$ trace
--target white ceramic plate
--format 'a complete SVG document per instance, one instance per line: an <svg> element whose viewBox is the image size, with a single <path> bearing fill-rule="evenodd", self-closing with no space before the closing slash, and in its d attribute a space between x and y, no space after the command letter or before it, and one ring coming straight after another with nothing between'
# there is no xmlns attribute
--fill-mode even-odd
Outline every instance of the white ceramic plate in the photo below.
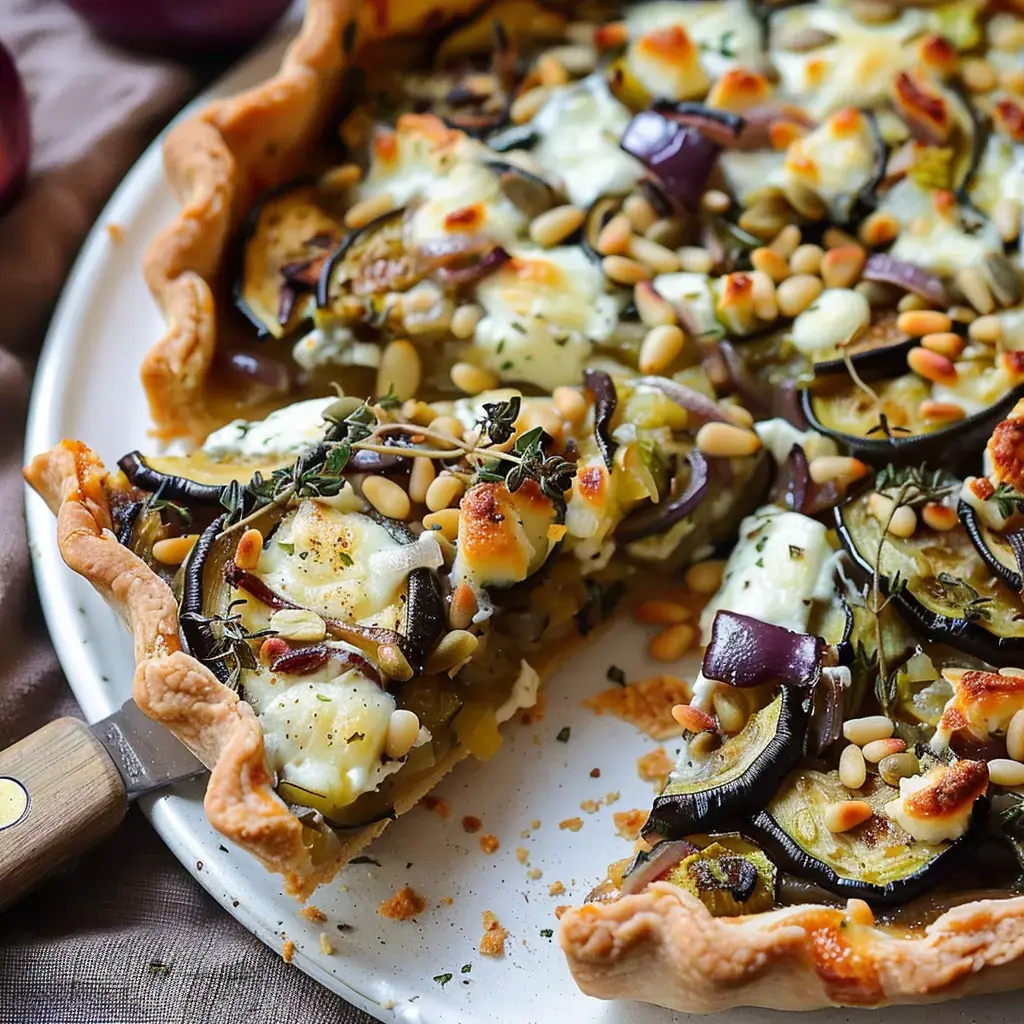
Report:
<svg viewBox="0 0 1024 1024"><path fill-rule="evenodd" d="M510 723L502 751L488 763L464 762L437 790L452 808L449 819L419 808L404 816L368 851L381 865L351 865L310 901L328 916L327 924L314 925L298 917L298 905L282 894L277 879L238 849L227 849L204 819L199 782L145 803L146 814L177 857L224 907L271 947L280 951L285 935L296 943L295 965L377 1018L429 1024L475 1024L597 1020L613 1024L662 1024L682 1017L643 1004L608 1004L586 998L575 989L555 942L541 931L556 928L555 906L582 900L610 861L629 855L630 846L614 834L612 812L650 804L651 788L636 777L635 758L656 745L623 723L588 712L580 702L608 685L604 674L612 663L639 679L659 671L643 654L646 639L640 628L624 623L586 651L551 683L546 719L536 727ZM176 204L163 178L159 139L124 179L84 246L54 317L37 376L27 438L28 457L67 437L86 439L109 464L134 447L154 450L147 436L148 415L137 371L142 355L162 331L162 322L140 275L141 256L150 239L175 214ZM64 566L56 548L52 516L34 495L27 508L30 540L46 618L63 668L88 719L109 714L129 696L133 667L131 644L119 621L89 586ZM882 1013L905 1024L984 1020L993 1024L1020 1020L1014 996ZM242 63L197 102L232 93L266 79L281 61L283 38ZM429 908L416 920L395 923L377 916L377 906L407 882L427 898ZM492 910L509 932L506 956L497 960L477 952L484 910ZM502 846L489 857L460 825L463 815L477 815ZM728 1024L791 1020L791 1015L744 1009L723 1015ZM868 1017L865 1012L841 1011L809 1015L807 1024L833 1024ZM616 790L616 803L589 815L579 805ZM560 830L557 822L578 816L585 822L580 832ZM327 932L336 953L320 953L319 932ZM566 893L552 898L548 886L563 881ZM123 237L116 244L106 227L117 224ZM695 666L680 665L678 673L692 680ZM555 739L566 725L572 730L567 744ZM453 977L443 988L434 978L448 972ZM529 864L519 862L517 847L526 850ZM543 877L530 879L527 871L539 868Z"/></svg>

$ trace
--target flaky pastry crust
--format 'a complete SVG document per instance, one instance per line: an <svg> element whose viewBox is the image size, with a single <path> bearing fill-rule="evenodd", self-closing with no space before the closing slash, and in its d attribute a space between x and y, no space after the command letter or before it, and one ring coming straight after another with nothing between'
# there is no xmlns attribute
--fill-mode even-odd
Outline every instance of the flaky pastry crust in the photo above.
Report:
<svg viewBox="0 0 1024 1024"><path fill-rule="evenodd" d="M866 908L853 900L846 911L826 906L800 905L752 916L716 919L694 895L666 882L654 882L647 890L608 902L591 903L564 913L558 937L575 981L586 994L605 999L639 999L684 1012L710 1012L747 1005L793 1010L810 1010L833 1006L877 1007L903 1003L921 1003L1018 987L1024 978L1024 897L979 900L951 909L921 931L898 934L866 921Z"/></svg>
<svg viewBox="0 0 1024 1024"><path fill-rule="evenodd" d="M360 46L371 40L420 31L481 6L478 0L309 0L301 30L288 49L279 72L268 81L237 96L213 102L169 132L163 147L167 180L182 206L178 215L152 242L144 258L144 277L166 321L166 332L146 354L140 371L156 433L163 438L184 437L200 441L215 425L204 406L204 392L217 345L216 303L226 294L222 272L234 231L259 193L296 177L338 102L342 73Z"/></svg>

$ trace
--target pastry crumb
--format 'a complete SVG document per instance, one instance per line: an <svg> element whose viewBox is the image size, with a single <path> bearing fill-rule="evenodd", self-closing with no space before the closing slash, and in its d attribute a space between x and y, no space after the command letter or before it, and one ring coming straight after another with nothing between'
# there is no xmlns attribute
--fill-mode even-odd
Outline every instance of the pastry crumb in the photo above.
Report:
<svg viewBox="0 0 1024 1024"><path fill-rule="evenodd" d="M657 740L663 740L679 735L680 728L671 715L672 706L681 703L689 703L692 693L689 684L684 680L666 675L611 688L603 691L582 703L597 715L609 713L633 725Z"/></svg>
<svg viewBox="0 0 1024 1024"><path fill-rule="evenodd" d="M541 828L541 820L537 819L533 819L530 823L531 828L534 830Z"/></svg>
<svg viewBox="0 0 1024 1024"><path fill-rule="evenodd" d="M326 933L320 933L319 938L319 942L321 953L325 955L333 955L335 950Z"/></svg>
<svg viewBox="0 0 1024 1024"><path fill-rule="evenodd" d="M492 834L485 834L480 837L479 842L480 848L485 854L490 855L497 851L500 846L498 838Z"/></svg>
<svg viewBox="0 0 1024 1024"><path fill-rule="evenodd" d="M559 822L559 828L563 830L568 830L574 832L578 832L583 826L583 820L577 816Z"/></svg>
<svg viewBox="0 0 1024 1024"><path fill-rule="evenodd" d="M301 908L298 915L308 921L322 923L328 920L327 915L318 908L312 905Z"/></svg>
<svg viewBox="0 0 1024 1024"><path fill-rule="evenodd" d="M571 909L571 905L560 905L555 908L555 915L557 919L561 919L565 912Z"/></svg>
<svg viewBox="0 0 1024 1024"><path fill-rule="evenodd" d="M601 778L601 773L600 768L595 767L589 773L591 778Z"/></svg>
<svg viewBox="0 0 1024 1024"><path fill-rule="evenodd" d="M613 820L617 834L622 838L631 841L636 840L642 828L648 817L648 812L637 808L631 810L614 813Z"/></svg>
<svg viewBox="0 0 1024 1024"><path fill-rule="evenodd" d="M451 810L448 804L442 798L435 796L429 795L422 798L421 803L426 810L436 812L441 818L450 818Z"/></svg>
<svg viewBox="0 0 1024 1024"><path fill-rule="evenodd" d="M600 800L587 799L580 802L580 809L586 813L591 814L596 813L602 805Z"/></svg>
<svg viewBox="0 0 1024 1024"><path fill-rule="evenodd" d="M604 802L607 807L614 803L617 802L620 797L620 792L618 791L607 792L604 798Z"/></svg>
<svg viewBox="0 0 1024 1024"><path fill-rule="evenodd" d="M467 815L462 818L461 824L465 832L472 834L478 832L482 826L482 819L472 815Z"/></svg>
<svg viewBox="0 0 1024 1024"><path fill-rule="evenodd" d="M529 708L523 710L521 717L522 724L527 725L531 725L539 723L543 720L546 714L546 695L544 691L537 693L537 700L533 707Z"/></svg>
<svg viewBox="0 0 1024 1024"><path fill-rule="evenodd" d="M521 831L520 836L521 839L525 840L530 838L532 833L529 829L525 829Z"/></svg>
<svg viewBox="0 0 1024 1024"><path fill-rule="evenodd" d="M290 939L285 939L282 949L282 958L284 962L290 964L293 960L296 947L294 941Z"/></svg>
<svg viewBox="0 0 1024 1024"><path fill-rule="evenodd" d="M404 921L419 914L425 909L426 901L409 886L404 886L398 890L394 896L380 904L378 911L379 915L392 920Z"/></svg>
<svg viewBox="0 0 1024 1024"><path fill-rule="evenodd" d="M479 953L488 956L502 956L505 951L505 942L508 936L507 930L501 926L495 914L488 910L483 913L482 918L484 933L479 945Z"/></svg>
<svg viewBox="0 0 1024 1024"><path fill-rule="evenodd" d="M527 873L528 879L533 880L539 880L542 876L542 870L538 868L531 868Z"/></svg>
<svg viewBox="0 0 1024 1024"><path fill-rule="evenodd" d="M447 896L442 899L440 905L447 907L453 906L454 901L453 897Z"/></svg>
<svg viewBox="0 0 1024 1024"><path fill-rule="evenodd" d="M108 222L106 226L107 231L110 238L113 242L119 244L124 240L124 229L117 222Z"/></svg>
<svg viewBox="0 0 1024 1024"><path fill-rule="evenodd" d="M556 896L564 894L565 890L565 887L562 881L558 880L549 885L549 896Z"/></svg>
<svg viewBox="0 0 1024 1024"><path fill-rule="evenodd" d="M637 759L637 769L639 777L644 781L653 783L658 793L663 789L674 766L673 762L663 747L658 747Z"/></svg>
<svg viewBox="0 0 1024 1024"><path fill-rule="evenodd" d="M529 857L528 851L523 847L516 847L516 857L519 863L524 865L527 864Z"/></svg>

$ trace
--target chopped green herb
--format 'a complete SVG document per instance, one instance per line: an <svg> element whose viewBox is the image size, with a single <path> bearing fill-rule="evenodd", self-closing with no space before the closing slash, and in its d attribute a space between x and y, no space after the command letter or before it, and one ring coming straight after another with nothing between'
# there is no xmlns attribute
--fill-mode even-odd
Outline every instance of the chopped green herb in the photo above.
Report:
<svg viewBox="0 0 1024 1024"><path fill-rule="evenodd" d="M439 983L442 988L449 982L451 981L453 977L451 973L444 973L433 977L432 981Z"/></svg>
<svg viewBox="0 0 1024 1024"><path fill-rule="evenodd" d="M553 937L553 929L549 928L539 930L541 936L549 939Z"/></svg>
<svg viewBox="0 0 1024 1024"><path fill-rule="evenodd" d="M472 969L472 963L467 963L461 967L461 973L466 974L470 973Z"/></svg>
<svg viewBox="0 0 1024 1024"><path fill-rule="evenodd" d="M795 560L799 560L803 558L805 554L805 549L791 544L789 547L789 553L791 558Z"/></svg>
<svg viewBox="0 0 1024 1024"><path fill-rule="evenodd" d="M621 686L626 686L626 676L624 671L617 666L613 665L608 668L605 676L611 681Z"/></svg>
<svg viewBox="0 0 1024 1024"><path fill-rule="evenodd" d="M563 743L568 743L570 736L571 728L567 726L562 728L556 736L556 740Z"/></svg>
<svg viewBox="0 0 1024 1024"><path fill-rule="evenodd" d="M347 744L365 739L365 734L357 731L352 733L346 740Z"/></svg>
<svg viewBox="0 0 1024 1024"><path fill-rule="evenodd" d="M343 566L349 567L354 564L354 560L348 553L343 551L339 556Z"/></svg>
<svg viewBox="0 0 1024 1024"><path fill-rule="evenodd" d="M173 965L156 961L152 961L147 964L147 969L150 974L159 975L166 975L170 974Z"/></svg>

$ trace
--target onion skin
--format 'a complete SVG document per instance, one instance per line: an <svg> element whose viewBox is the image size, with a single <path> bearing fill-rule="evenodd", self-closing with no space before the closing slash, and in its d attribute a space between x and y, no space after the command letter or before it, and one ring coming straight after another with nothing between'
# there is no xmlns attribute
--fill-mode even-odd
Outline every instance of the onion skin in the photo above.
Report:
<svg viewBox="0 0 1024 1024"><path fill-rule="evenodd" d="M613 468L614 457L618 444L611 438L609 426L618 404L618 399L614 384L610 376L605 372L586 368L584 372L584 387L593 396L595 403L595 433L604 462L609 471Z"/></svg>
<svg viewBox="0 0 1024 1024"><path fill-rule="evenodd" d="M625 518L616 531L616 539L627 544L651 535L664 533L676 523L694 512L707 495L709 484L709 465L700 450L694 449L685 456L690 468L690 479L682 493L670 501L647 506Z"/></svg>
<svg viewBox="0 0 1024 1024"><path fill-rule="evenodd" d="M773 490L774 500L783 499L786 509L809 516L813 516L827 509L833 508L843 500L844 494L833 480L823 484L817 484L811 479L806 455L801 445L793 445L785 464L780 465Z"/></svg>
<svg viewBox="0 0 1024 1024"><path fill-rule="evenodd" d="M698 391L687 386L663 377L651 376L638 377L634 384L655 388L682 408L706 421L730 422L716 402Z"/></svg>
<svg viewBox="0 0 1024 1024"><path fill-rule="evenodd" d="M866 280L892 284L918 295L942 307L948 306L948 295L940 278L915 264L881 253L876 253L869 256L861 276Z"/></svg>
<svg viewBox="0 0 1024 1024"><path fill-rule="evenodd" d="M827 645L820 637L799 633L743 615L726 611L718 611L713 622L711 640L704 655L702 670L704 677L741 688L771 684L807 689L815 687L822 677L822 660Z"/></svg>

